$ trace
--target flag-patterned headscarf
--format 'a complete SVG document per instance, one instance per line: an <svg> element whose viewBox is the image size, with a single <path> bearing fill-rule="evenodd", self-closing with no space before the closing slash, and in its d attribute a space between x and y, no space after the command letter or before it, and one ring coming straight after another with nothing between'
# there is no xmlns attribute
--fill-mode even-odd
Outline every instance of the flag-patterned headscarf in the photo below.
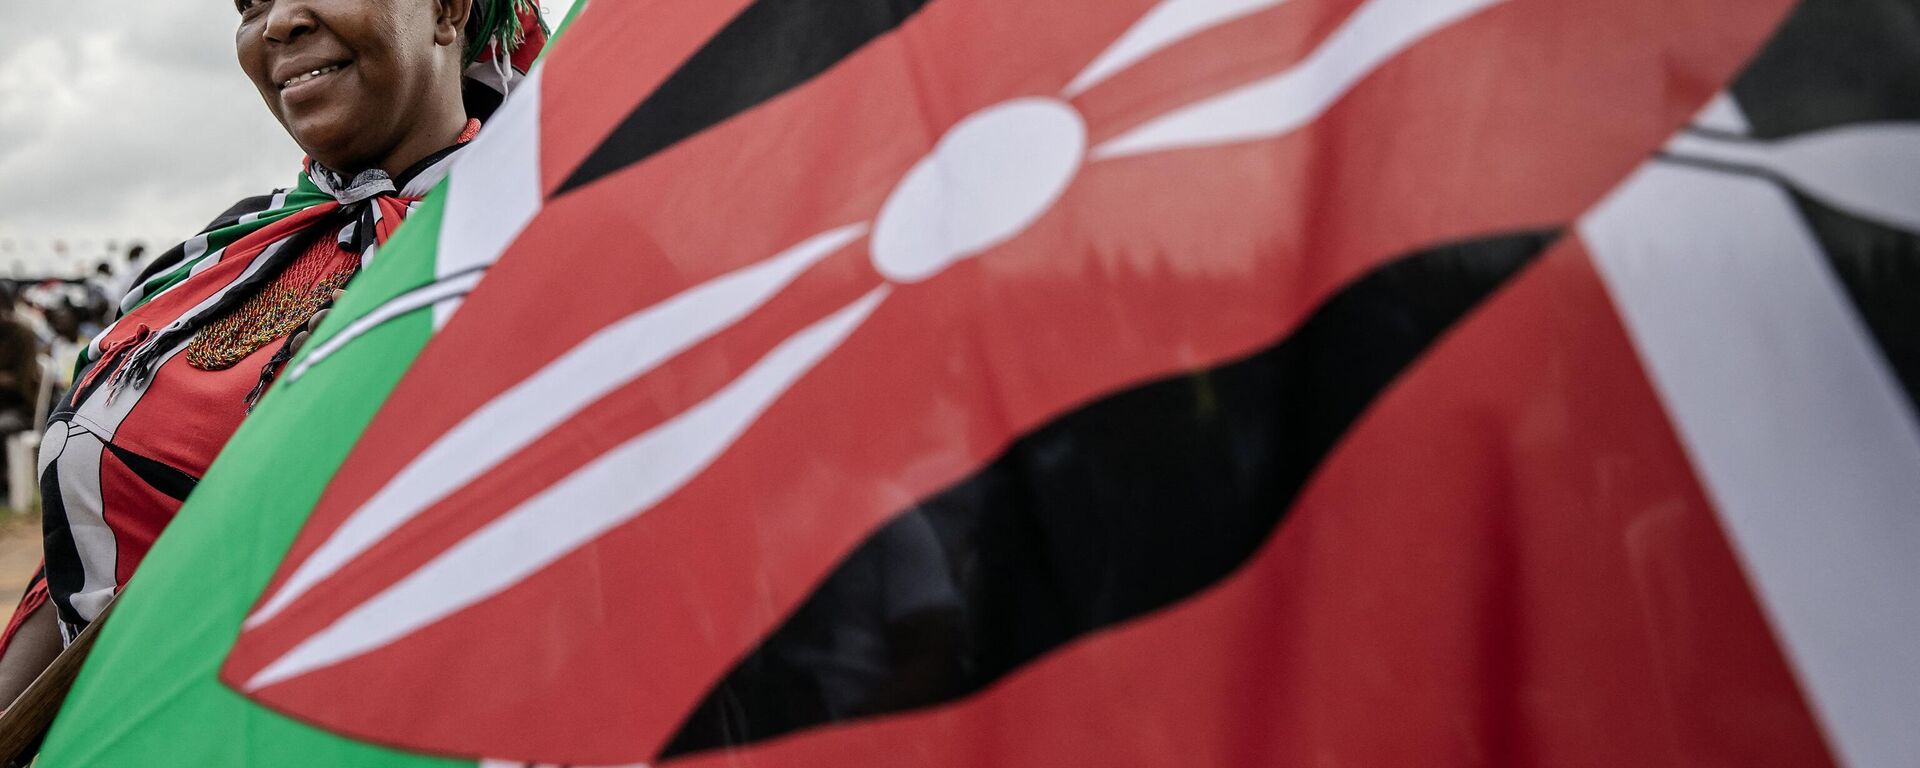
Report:
<svg viewBox="0 0 1920 768"><path fill-rule="evenodd" d="M240 201L193 237L167 251L142 273L120 304L121 319L96 336L78 363L82 369L123 352L126 358L114 366L112 388L146 386L166 350L233 309L273 280L286 264L300 256L320 225L348 220L338 233L340 247L360 255L363 266L446 171L450 158L443 152L395 179L374 168L348 178L308 159L292 186ZM471 116L484 119L526 75L546 43L548 31L532 0L475 0L466 30L466 100Z"/></svg>

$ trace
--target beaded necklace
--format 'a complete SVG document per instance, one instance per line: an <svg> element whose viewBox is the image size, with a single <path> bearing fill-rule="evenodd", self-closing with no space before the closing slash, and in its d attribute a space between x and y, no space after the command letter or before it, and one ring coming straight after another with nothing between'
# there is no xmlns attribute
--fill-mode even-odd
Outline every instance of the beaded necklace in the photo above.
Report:
<svg viewBox="0 0 1920 768"><path fill-rule="evenodd" d="M330 301L335 291L343 289L358 269L359 257L340 248L334 238L322 237L268 285L228 315L206 326L189 343L185 351L187 362L197 369L212 371L228 369L275 340L294 332Z"/></svg>

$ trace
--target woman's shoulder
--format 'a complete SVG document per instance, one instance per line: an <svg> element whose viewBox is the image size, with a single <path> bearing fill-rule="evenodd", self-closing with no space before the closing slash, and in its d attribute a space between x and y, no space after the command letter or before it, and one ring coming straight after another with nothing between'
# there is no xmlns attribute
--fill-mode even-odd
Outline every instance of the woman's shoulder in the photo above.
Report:
<svg viewBox="0 0 1920 768"><path fill-rule="evenodd" d="M134 279L127 293L120 301L121 312L127 312L194 273L193 265L234 241L292 209L311 203L307 198L313 191L303 175L301 184L244 198L229 206L190 237L174 245L149 262Z"/></svg>

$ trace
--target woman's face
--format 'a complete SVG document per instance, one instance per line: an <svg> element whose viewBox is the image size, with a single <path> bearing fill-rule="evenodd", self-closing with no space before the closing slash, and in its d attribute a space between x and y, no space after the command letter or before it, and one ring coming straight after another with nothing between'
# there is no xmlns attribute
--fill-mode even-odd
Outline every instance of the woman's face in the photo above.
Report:
<svg viewBox="0 0 1920 768"><path fill-rule="evenodd" d="M460 31L469 4L445 0L235 0L242 18L235 38L239 63L274 115L310 157L341 173L379 167L398 173L388 162L416 160L450 143L448 122L456 134L466 118L460 96Z"/></svg>

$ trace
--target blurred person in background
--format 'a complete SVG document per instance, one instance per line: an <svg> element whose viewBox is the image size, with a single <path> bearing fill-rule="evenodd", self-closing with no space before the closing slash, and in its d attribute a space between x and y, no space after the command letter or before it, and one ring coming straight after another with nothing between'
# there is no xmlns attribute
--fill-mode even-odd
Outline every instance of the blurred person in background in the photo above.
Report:
<svg viewBox="0 0 1920 768"><path fill-rule="evenodd" d="M95 266L94 273L84 280L85 296L84 311L81 318L83 333L90 338L111 321L116 312L115 306L119 295L116 290L120 281L111 262L104 260Z"/></svg>
<svg viewBox="0 0 1920 768"><path fill-rule="evenodd" d="M130 246L126 254L125 262L116 273L109 290L109 295L117 302L120 297L125 296L138 279L142 277L147 266L146 259L146 247L137 243ZM117 315L117 306L114 311Z"/></svg>
<svg viewBox="0 0 1920 768"><path fill-rule="evenodd" d="M62 302L45 312L52 338L46 349L48 361L48 374L53 380L55 392L63 394L73 385L72 373L89 340L89 333L85 330L86 319L92 311L90 307L79 305L69 300Z"/></svg>
<svg viewBox="0 0 1920 768"><path fill-rule="evenodd" d="M41 280L28 283L14 283L13 295L9 303L14 319L23 324L35 337L42 348L51 344L52 330L45 317L45 309L53 304L55 289L49 285L57 281Z"/></svg>
<svg viewBox="0 0 1920 768"><path fill-rule="evenodd" d="M40 384L39 341L35 334L16 314L17 286L11 281L0 281L0 436L35 427L33 416Z"/></svg>

